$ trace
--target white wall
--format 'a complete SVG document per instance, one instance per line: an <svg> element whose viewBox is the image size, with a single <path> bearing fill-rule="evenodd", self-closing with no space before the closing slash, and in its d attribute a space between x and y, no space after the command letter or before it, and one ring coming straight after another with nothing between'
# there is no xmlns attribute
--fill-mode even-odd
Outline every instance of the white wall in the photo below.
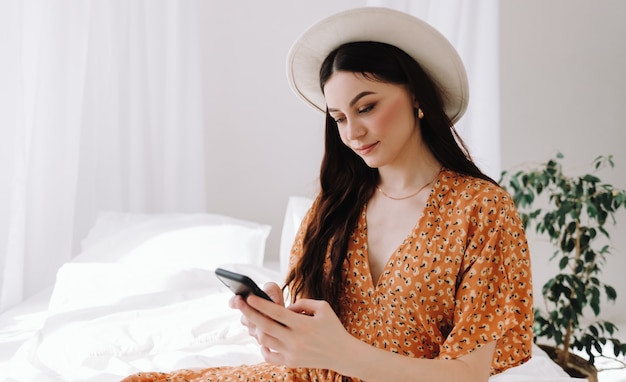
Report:
<svg viewBox="0 0 626 382"><path fill-rule="evenodd" d="M281 0L242 0L236 1L207 1L202 3L203 8L198 16L204 29L206 47L203 58L205 67L210 68L212 75L204 79L208 95L205 106L209 153L207 160L209 164L208 207L210 211L270 224L273 228L268 241L267 249L270 260L277 261L280 235L287 202L289 195L314 196L317 189L317 181L323 146L323 115L304 104L291 91L287 83L285 63L289 48L298 35L314 22L340 10L365 5L365 1L329 0L303 1Z"/></svg>
<svg viewBox="0 0 626 382"><path fill-rule="evenodd" d="M603 172L603 178L622 188L626 188L626 124L624 120L626 105L626 25L626 2L615 0L590 1L586 0L508 0L500 2L501 14L501 80L502 166L506 169L527 162L543 162L560 150L565 156L566 165L575 175L599 155L614 154L616 170ZM602 278L618 290L618 304L607 306L602 312L606 319L626 323L626 280L623 275L626 268L626 213L622 212L618 215L618 228L611 229L614 252L609 259ZM556 267L547 260L554 250L529 232L536 293Z"/></svg>

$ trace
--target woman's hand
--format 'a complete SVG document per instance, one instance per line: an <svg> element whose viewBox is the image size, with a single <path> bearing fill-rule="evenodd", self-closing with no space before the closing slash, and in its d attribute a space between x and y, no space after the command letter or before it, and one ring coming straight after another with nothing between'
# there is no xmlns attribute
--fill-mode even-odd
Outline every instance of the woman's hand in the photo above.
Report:
<svg viewBox="0 0 626 382"><path fill-rule="evenodd" d="M241 311L249 328L254 328L255 336L261 347L261 352L266 362L292 367L315 368L334 370L340 374L368 381L411 380L420 375L425 380L448 380L487 381L495 348L495 341L486 344L470 353L453 360L412 358L368 345L349 334L327 302L318 300L302 299L287 307L273 303L256 296L249 296L246 302L240 297L233 299L233 306Z"/></svg>
<svg viewBox="0 0 626 382"><path fill-rule="evenodd" d="M300 300L286 308L278 304L273 304L256 296L249 296L246 302L242 299L235 300L235 307L241 310L247 323L248 328L254 327L257 340L261 346L261 352L266 362L294 367L320 368L337 370L341 361L348 354L345 349L356 339L349 335L332 309L327 302L307 299Z"/></svg>
<svg viewBox="0 0 626 382"><path fill-rule="evenodd" d="M274 303L278 304L284 307L285 303L283 293L279 285L273 282L269 282L265 284L264 283L263 288L264 292L272 299ZM256 338L256 329L254 325L249 323L245 315L242 315L240 320L242 325L247 326L249 335ZM242 300L244 299L240 296L235 295L230 299L229 304L231 308L238 309L238 306L242 303L238 300Z"/></svg>

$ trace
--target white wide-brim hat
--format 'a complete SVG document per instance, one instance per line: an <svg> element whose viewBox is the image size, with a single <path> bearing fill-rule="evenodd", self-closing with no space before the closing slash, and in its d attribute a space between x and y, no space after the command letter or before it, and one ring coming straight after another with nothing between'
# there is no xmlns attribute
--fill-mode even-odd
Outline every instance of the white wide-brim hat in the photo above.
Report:
<svg viewBox="0 0 626 382"><path fill-rule="evenodd" d="M418 62L423 69L441 90L444 109L445 113L453 123L459 120L466 110L469 99L469 91L467 75L462 61L455 48L439 31L420 19L405 13L386 8L374 7L363 7L340 12L324 19L313 25L298 38L288 53L287 62L287 74L290 86L306 103L323 112L326 112L326 102L320 86L320 70L322 63L331 51L344 43L363 41L372 41L386 43L400 48Z"/></svg>

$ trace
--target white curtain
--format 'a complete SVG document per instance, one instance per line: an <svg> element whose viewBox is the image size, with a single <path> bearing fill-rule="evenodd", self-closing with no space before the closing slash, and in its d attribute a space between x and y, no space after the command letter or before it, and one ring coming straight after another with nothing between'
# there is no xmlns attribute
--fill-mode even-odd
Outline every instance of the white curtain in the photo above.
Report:
<svg viewBox="0 0 626 382"><path fill-rule="evenodd" d="M206 205L206 183L200 57L200 39L197 22L197 0L3 0L0 4L0 163L0 312L52 284L58 267L79 252L81 240L93 224L99 211L112 210L135 212L202 212Z"/></svg>
<svg viewBox="0 0 626 382"><path fill-rule="evenodd" d="M470 87L470 101L467 113L456 126L465 143L469 146L470 153L481 169L497 181L501 170L500 163L499 62L499 13L498 0L367 0L369 6L382 6L407 12L427 21L448 38L458 51L465 65L468 75Z"/></svg>

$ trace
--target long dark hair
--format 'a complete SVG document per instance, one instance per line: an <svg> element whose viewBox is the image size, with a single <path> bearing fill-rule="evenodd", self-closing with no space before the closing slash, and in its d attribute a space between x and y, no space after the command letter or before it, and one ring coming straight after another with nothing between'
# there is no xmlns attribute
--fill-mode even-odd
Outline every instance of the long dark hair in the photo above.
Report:
<svg viewBox="0 0 626 382"><path fill-rule="evenodd" d="M320 171L320 192L315 202L315 212L307 228L303 241L303 255L287 276L286 285L290 287L292 299L303 297L326 300L341 318L344 286L343 264L345 260L350 236L355 228L364 204L371 198L379 181L378 169L368 167L365 162L341 141L336 123L326 112L325 150ZM480 178L495 183L492 179L482 173L472 160L466 147L443 110L442 95L437 86L414 59L395 46L377 42L353 42L338 47L327 56L320 69L320 82L321 90L335 71L346 71L358 73L370 79L407 86L425 115L420 123L422 138L427 146L442 166L460 173Z"/></svg>

